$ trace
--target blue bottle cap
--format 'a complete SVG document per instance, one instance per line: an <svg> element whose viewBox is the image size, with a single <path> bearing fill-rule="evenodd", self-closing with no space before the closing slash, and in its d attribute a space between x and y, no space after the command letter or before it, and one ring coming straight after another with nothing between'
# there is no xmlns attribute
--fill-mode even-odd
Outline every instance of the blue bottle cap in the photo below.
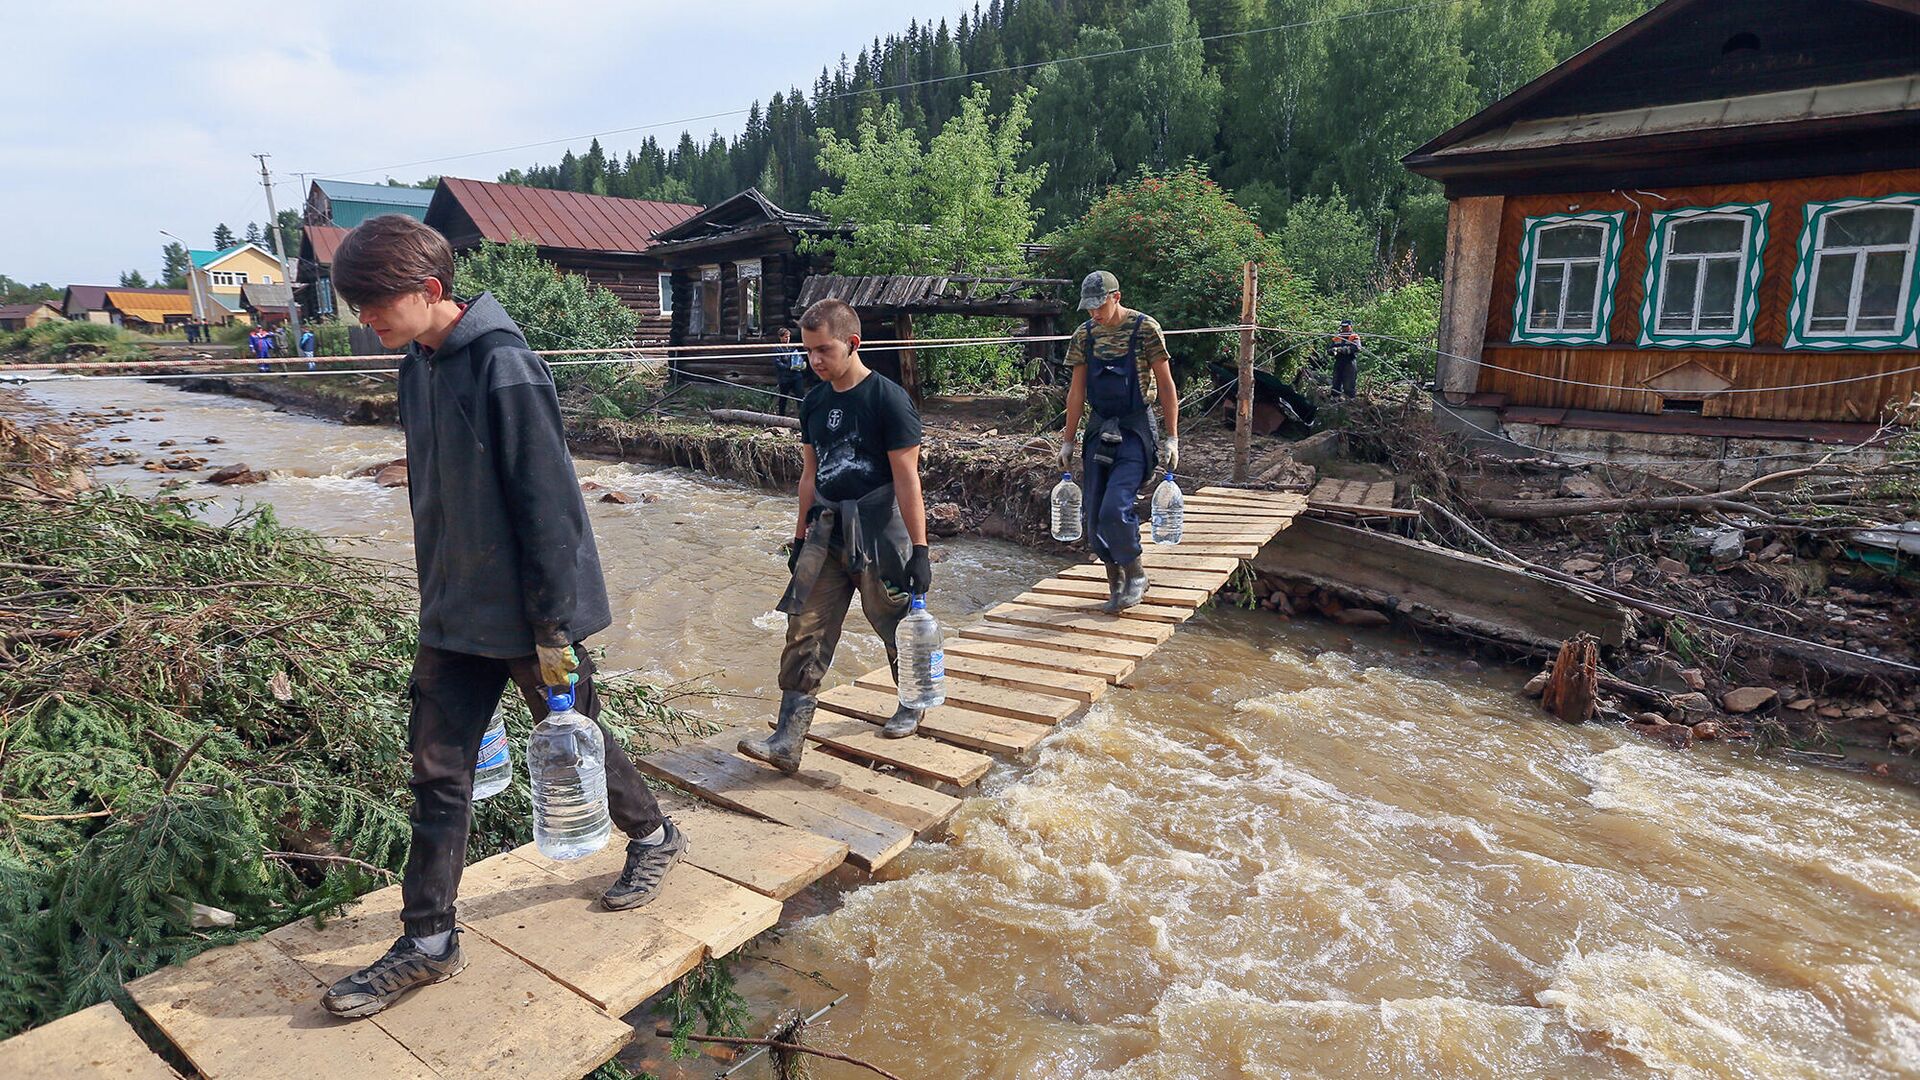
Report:
<svg viewBox="0 0 1920 1080"><path fill-rule="evenodd" d="M1062 478L1063 476L1063 481L1071 482L1072 476L1070 471L1063 471Z"/></svg>
<svg viewBox="0 0 1920 1080"><path fill-rule="evenodd" d="M1170 483L1174 481L1174 474L1172 471L1168 471L1165 476L1165 480Z"/></svg>
<svg viewBox="0 0 1920 1080"><path fill-rule="evenodd" d="M575 696L572 686L564 688L549 687L544 689L550 713L555 713L570 710L575 706Z"/></svg>
<svg viewBox="0 0 1920 1080"><path fill-rule="evenodd" d="M925 610L925 595L916 593L911 595L911 608L914 610Z"/></svg>

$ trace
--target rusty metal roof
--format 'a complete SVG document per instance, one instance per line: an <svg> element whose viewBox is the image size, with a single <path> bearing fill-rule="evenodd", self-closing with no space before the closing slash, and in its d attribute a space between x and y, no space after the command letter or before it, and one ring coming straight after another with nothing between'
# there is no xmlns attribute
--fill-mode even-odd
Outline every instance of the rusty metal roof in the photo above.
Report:
<svg viewBox="0 0 1920 1080"><path fill-rule="evenodd" d="M131 290L109 289L105 295L106 303L127 317L158 325L169 316L192 316L193 307L190 295L184 290L155 293Z"/></svg>
<svg viewBox="0 0 1920 1080"><path fill-rule="evenodd" d="M302 233L302 258L308 258L323 266L331 266L338 246L349 230L341 227L324 225L304 225Z"/></svg>
<svg viewBox="0 0 1920 1080"><path fill-rule="evenodd" d="M504 243L520 237L542 247L597 252L642 253L654 244L653 236L700 213L700 206L604 196L444 177L428 212L428 224L444 221L443 199L452 199L471 218L485 240Z"/></svg>

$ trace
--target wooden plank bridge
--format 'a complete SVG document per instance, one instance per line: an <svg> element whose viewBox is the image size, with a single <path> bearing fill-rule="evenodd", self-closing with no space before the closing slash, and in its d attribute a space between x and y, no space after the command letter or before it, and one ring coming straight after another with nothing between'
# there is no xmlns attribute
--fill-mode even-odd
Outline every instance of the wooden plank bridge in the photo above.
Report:
<svg viewBox="0 0 1920 1080"><path fill-rule="evenodd" d="M598 910L595 902L622 866L624 843L570 864L547 861L531 845L479 861L465 870L458 906L469 970L363 1021L335 1021L319 1007L323 988L373 957L398 933L399 887L369 893L324 927L307 920L150 974L127 985L131 998L194 1070L209 1080L273 1080L293 1074L371 1080L476 1076L577 1080L612 1058L634 1033L621 1017L704 960L732 951L779 921L783 901L846 862L869 871L881 867L950 819L996 756L1017 757L1118 685L1212 597L1241 565L1307 508L1303 495L1204 487L1188 498L1182 544L1146 549L1152 584L1142 605L1115 616L1097 610L1107 597L1103 568L1081 563L1037 584L946 638L946 703L929 711L916 737L883 741L876 733L897 702L885 667L823 692L800 773L791 778L734 752L737 732L651 754L636 764L686 794L662 793L662 806L689 836L689 850L652 905L619 914ZM158 1080L179 1077L110 1004L101 1004L0 1043L0 1076L25 1080L87 1076Z"/></svg>

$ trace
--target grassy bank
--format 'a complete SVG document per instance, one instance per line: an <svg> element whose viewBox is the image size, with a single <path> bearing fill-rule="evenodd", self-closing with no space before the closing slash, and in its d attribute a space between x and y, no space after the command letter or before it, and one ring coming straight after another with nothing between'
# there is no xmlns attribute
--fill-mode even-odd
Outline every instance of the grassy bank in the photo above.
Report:
<svg viewBox="0 0 1920 1080"><path fill-rule="evenodd" d="M195 519L187 506L105 492L0 497L0 550L0 621L0 1037L118 994L123 981L198 952L330 909L398 873L407 847L406 681L416 633L412 597L387 566L333 551L317 536L279 524L265 507L216 526ZM608 718L637 749L699 727L656 688L614 679L607 684ZM529 839L529 802L523 774L508 791L477 806L469 858L484 857ZM528 717L517 707L509 728L524 740Z"/></svg>

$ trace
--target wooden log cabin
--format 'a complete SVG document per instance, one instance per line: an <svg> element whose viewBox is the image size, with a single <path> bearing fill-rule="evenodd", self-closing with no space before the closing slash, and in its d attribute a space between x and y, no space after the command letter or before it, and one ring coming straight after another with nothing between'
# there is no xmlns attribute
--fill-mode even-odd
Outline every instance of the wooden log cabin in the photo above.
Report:
<svg viewBox="0 0 1920 1080"><path fill-rule="evenodd" d="M667 270L655 249L655 234L687 221L701 211L700 206L603 196L447 177L436 187L424 221L447 237L456 252L470 251L483 242L504 243L518 238L533 242L542 258L611 292L642 318L637 340L643 344L664 344L671 324L670 293L663 293Z"/></svg>
<svg viewBox="0 0 1920 1080"><path fill-rule="evenodd" d="M1479 425L1563 425L1604 431L1851 442L1872 433L1890 407L1920 390L1920 4L1906 0L1669 0L1405 157L1404 165L1445 185L1449 215L1437 385L1448 411Z"/></svg>
<svg viewBox="0 0 1920 1080"><path fill-rule="evenodd" d="M829 264L830 258L801 250L806 237L840 235L848 230L817 216L783 209L755 188L748 188L658 233L652 252L662 261L670 286L671 345L676 346L759 345L777 341L778 328L796 322L792 309L805 278ZM771 361L759 355L763 350L707 350L677 352L673 362L676 375L689 374L757 385L774 383Z"/></svg>

